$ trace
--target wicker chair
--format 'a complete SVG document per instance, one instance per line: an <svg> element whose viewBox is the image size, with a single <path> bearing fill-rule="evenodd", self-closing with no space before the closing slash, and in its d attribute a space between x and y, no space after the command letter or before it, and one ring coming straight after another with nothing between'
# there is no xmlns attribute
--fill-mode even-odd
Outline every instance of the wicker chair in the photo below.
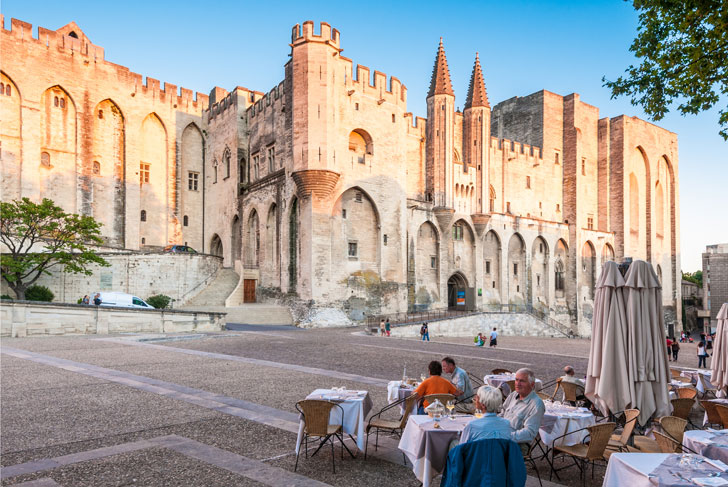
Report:
<svg viewBox="0 0 728 487"><path fill-rule="evenodd" d="M707 414L707 424L720 425L722 426L722 419L719 415L717 408L717 403L706 400L701 400L700 403L705 410Z"/></svg>
<svg viewBox="0 0 728 487"><path fill-rule="evenodd" d="M673 377L673 380L684 383L689 384L693 383L692 382L692 380L690 378L681 376L676 376L678 377Z"/></svg>
<svg viewBox="0 0 728 487"><path fill-rule="evenodd" d="M638 409L628 409L623 412L625 423L621 434L612 434L606 449L623 452L624 451L630 451L630 447L628 447L628 442L633 432L639 416L640 412Z"/></svg>
<svg viewBox="0 0 728 487"><path fill-rule="evenodd" d="M364 458L367 459L368 443L369 436L372 429L376 429L375 450L378 450L378 438L380 429L395 434L399 439L407 423L409 417L412 411L416 406L418 398L417 394L414 393L409 396L393 403L383 408L377 413L370 417L365 429L367 436L365 446L365 453ZM404 405L404 413L399 420L381 418L382 414L394 408ZM406 456L403 451L404 463L406 466Z"/></svg>
<svg viewBox="0 0 728 487"><path fill-rule="evenodd" d="M689 415L696 400L689 398L679 398L671 400L671 402L673 409L673 416L683 419L687 421L689 419Z"/></svg>
<svg viewBox="0 0 728 487"><path fill-rule="evenodd" d="M716 398L717 388L708 381L703 374L698 373L698 380L703 387L704 391L702 395L702 399L706 399L710 393L714 399Z"/></svg>
<svg viewBox="0 0 728 487"><path fill-rule="evenodd" d="M681 371L677 369L671 368L670 369L671 377L674 378L682 377L681 376Z"/></svg>
<svg viewBox="0 0 728 487"><path fill-rule="evenodd" d="M684 398L695 399L698 391L696 389L692 388L684 387L686 388L678 388L677 393L678 398Z"/></svg>
<svg viewBox="0 0 728 487"><path fill-rule="evenodd" d="M508 374L512 374L513 372L507 369L501 368L496 368L491 371L492 374L495 375Z"/></svg>
<svg viewBox="0 0 728 487"><path fill-rule="evenodd" d="M655 440L659 448L661 453L682 453L682 444L674 440L669 436L663 433L657 432L659 431L654 431Z"/></svg>
<svg viewBox="0 0 728 487"><path fill-rule="evenodd" d="M565 434L555 440L554 444L558 443L559 439L582 430L588 430L590 440L588 444L583 443L571 446L561 445L554 446L552 453L552 474L556 473L558 478L558 471L571 467L571 465L557 469L553 466L556 455L569 456L574 460L574 465L580 468L580 474L582 481L582 485L585 485L585 474L590 462L592 466L592 479L594 473L595 461L601 460L606 462L605 451L616 425L613 421L594 425Z"/></svg>
<svg viewBox="0 0 728 487"><path fill-rule="evenodd" d="M504 396L506 396L511 393L515 391L515 380L508 380L510 381L505 381L503 384L507 385L509 389L509 393L508 394L504 394ZM503 389L501 389L501 392L503 392Z"/></svg>
<svg viewBox="0 0 728 487"><path fill-rule="evenodd" d="M551 400L552 398L552 396L546 393L540 391L535 393L543 400Z"/></svg>
<svg viewBox="0 0 728 487"><path fill-rule="evenodd" d="M435 400L439 400L445 407L448 401L456 402L456 397L451 394L430 394L423 397L423 406L426 401L428 405L435 401Z"/></svg>
<svg viewBox="0 0 728 487"><path fill-rule="evenodd" d="M582 400L576 398L584 396L584 388L577 384L571 382L561 381L560 386L564 392L564 401L569 403L574 406L578 403L576 402Z"/></svg>
<svg viewBox="0 0 728 487"><path fill-rule="evenodd" d="M722 421L722 427L724 428L728 428L728 406L723 404L717 403L716 404L716 408L718 415Z"/></svg>
<svg viewBox="0 0 728 487"><path fill-rule="evenodd" d="M677 442L682 443L684 432L688 423L685 419L675 416L665 416L660 419L660 425L665 433L671 438Z"/></svg>
<svg viewBox="0 0 728 487"><path fill-rule="evenodd" d="M332 469L335 474L334 438L338 438L341 441L342 447L341 455L343 460L343 452L344 446L342 425L344 421L344 412L341 406L332 402L320 400L303 400L295 404L296 408L300 413L304 422L303 439L306 458L308 458L308 437L318 438L321 441L319 446L312 456L314 456L327 442L331 442L332 460ZM329 420L331 412L333 408L338 408L341 414L342 424L329 425ZM294 469L296 471L300 453L300 446L299 446Z"/></svg>

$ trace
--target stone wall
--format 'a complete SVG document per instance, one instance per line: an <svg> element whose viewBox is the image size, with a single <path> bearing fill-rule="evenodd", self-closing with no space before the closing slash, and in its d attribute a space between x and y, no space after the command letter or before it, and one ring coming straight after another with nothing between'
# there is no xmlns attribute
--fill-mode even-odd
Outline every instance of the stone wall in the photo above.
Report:
<svg viewBox="0 0 728 487"><path fill-rule="evenodd" d="M163 294L175 299L171 306L179 306L204 289L214 278L223 263L219 257L201 254L145 253L120 252L98 254L110 263L110 267L91 266L92 275L72 274L55 271L49 276L43 276L35 283L49 287L54 294L56 302L76 303L78 299L97 291L113 291L129 293L146 300L150 295ZM14 295L2 280L2 294Z"/></svg>
<svg viewBox="0 0 728 487"><path fill-rule="evenodd" d="M503 336L523 336L564 337L564 335L548 327L531 315L518 313L482 313L464 317L430 322L428 326L430 337L442 336L455 337L474 337L480 332L488 338L492 329L496 328L499 334ZM420 337L421 323L416 325L396 326L392 328L391 335L397 337Z"/></svg>
<svg viewBox="0 0 728 487"><path fill-rule="evenodd" d="M225 313L213 312L196 312L169 310L151 310L64 304L42 303L23 301L3 301L0 310L0 337L15 337L82 334L151 333L199 332L220 331L225 328Z"/></svg>

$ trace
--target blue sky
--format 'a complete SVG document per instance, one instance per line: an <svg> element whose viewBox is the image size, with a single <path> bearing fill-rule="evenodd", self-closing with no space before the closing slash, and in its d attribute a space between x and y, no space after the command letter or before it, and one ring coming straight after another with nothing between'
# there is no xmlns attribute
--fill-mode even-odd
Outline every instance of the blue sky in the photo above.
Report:
<svg viewBox="0 0 728 487"><path fill-rule="evenodd" d="M341 31L343 54L358 63L399 78L408 88L408 108L418 116L425 116L425 99L439 36L443 36L458 107L462 107L476 50L479 54L491 103L545 89L564 95L577 91L584 102L600 107L600 117L628 114L648 119L638 107L632 107L627 99L610 100L608 89L602 87L602 76L615 80L634 59L628 49L636 33L637 15L630 3L618 1L566 2L525 1L419 2L346 2L343 8L332 2L274 2L221 1L208 3L166 0L113 2L105 0L90 1L2 0L2 11L9 29L10 16L54 30L74 20L92 41L106 49L106 60L129 67L134 72L207 94L214 85L229 89L238 85L266 92L283 79L283 66L288 57L291 27L306 20L325 21ZM682 270L699 270L705 245L728 241L728 191L726 187L728 144L718 136L717 108L696 116L683 117L673 112L657 124L679 134Z"/></svg>

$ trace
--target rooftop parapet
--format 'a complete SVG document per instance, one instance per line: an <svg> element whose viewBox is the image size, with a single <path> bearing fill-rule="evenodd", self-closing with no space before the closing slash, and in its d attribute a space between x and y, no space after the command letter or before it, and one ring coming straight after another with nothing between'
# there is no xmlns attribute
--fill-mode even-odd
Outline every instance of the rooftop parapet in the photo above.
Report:
<svg viewBox="0 0 728 487"><path fill-rule="evenodd" d="M491 150L495 152L502 151L508 152L509 160L514 159L521 159L532 160L533 162L540 163L543 159L542 149L539 147L529 145L503 138L491 137L490 144Z"/></svg>
<svg viewBox="0 0 728 487"><path fill-rule="evenodd" d="M396 76L392 76L388 77L385 73L375 70L372 78L372 71L366 66L357 64L355 70L353 60L340 55L341 62L346 63L344 83L351 95L357 92L364 95L376 98L380 104L387 102L406 107L407 97L407 89Z"/></svg>
<svg viewBox="0 0 728 487"><path fill-rule="evenodd" d="M303 23L303 25L297 24L292 28L291 44L294 45L300 44L306 42L321 42L326 43L337 49L340 49L340 32L336 29L332 29L329 23L323 22L320 23L319 35L314 32L314 22L309 20Z"/></svg>

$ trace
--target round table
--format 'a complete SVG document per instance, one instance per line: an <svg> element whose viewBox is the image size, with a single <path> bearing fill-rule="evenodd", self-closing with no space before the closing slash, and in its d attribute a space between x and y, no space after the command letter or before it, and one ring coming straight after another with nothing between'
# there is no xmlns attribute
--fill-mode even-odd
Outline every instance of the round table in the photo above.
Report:
<svg viewBox="0 0 728 487"><path fill-rule="evenodd" d="M515 374L498 374L494 375L484 375L484 382L493 387L500 388L506 396L511 392L507 382L511 380L515 380ZM542 381L539 379L535 379L535 390L538 391L542 390L543 385Z"/></svg>
<svg viewBox="0 0 728 487"><path fill-rule="evenodd" d="M596 423L595 416L586 408L580 408L552 403L549 401L545 401L546 411L542 419L539 431L542 442L549 448L553 448L555 440L564 434L574 432L595 424ZM575 445L582 442L588 434L588 430L584 430L577 433L570 434L559 440L558 445L563 446Z"/></svg>

